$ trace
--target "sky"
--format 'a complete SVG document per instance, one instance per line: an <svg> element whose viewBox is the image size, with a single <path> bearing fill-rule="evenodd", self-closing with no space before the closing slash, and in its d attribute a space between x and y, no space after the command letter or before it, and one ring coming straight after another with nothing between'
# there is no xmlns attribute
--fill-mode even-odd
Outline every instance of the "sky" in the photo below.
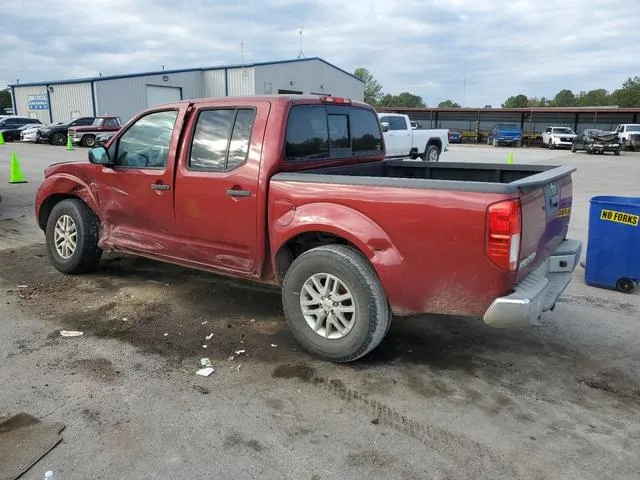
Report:
<svg viewBox="0 0 640 480"><path fill-rule="evenodd" d="M619 87L629 76L640 75L640 8L632 2L609 0L531 0L436 0L262 0L258 1L204 0L0 0L0 89L8 84L85 77L99 74L111 75L170 69L242 63L242 50L247 63L297 58L300 52L300 31L302 27L302 50L304 57L320 57L352 73L358 67L367 68L382 85L385 93L397 94L405 90L421 96L430 107L447 98L469 107L490 105L499 106L508 96L520 94L550 97L565 87L576 92L598 88L612 90Z"/></svg>

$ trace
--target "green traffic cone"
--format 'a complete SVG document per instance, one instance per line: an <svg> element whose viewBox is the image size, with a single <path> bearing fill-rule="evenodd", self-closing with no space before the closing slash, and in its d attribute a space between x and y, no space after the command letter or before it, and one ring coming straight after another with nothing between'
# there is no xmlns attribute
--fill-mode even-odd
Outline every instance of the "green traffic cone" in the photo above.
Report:
<svg viewBox="0 0 640 480"><path fill-rule="evenodd" d="M5 144L5 140L4 140L2 132L0 132L0 145L4 145Z"/></svg>
<svg viewBox="0 0 640 480"><path fill-rule="evenodd" d="M70 135L68 135L67 140L66 150L69 151L73 151L74 149L72 140Z"/></svg>
<svg viewBox="0 0 640 480"><path fill-rule="evenodd" d="M11 157L11 162L9 183L12 184L23 183L27 183L25 179L21 170L17 156L15 152L12 152Z"/></svg>
<svg viewBox="0 0 640 480"><path fill-rule="evenodd" d="M508 154L507 161L508 164L513 164L514 162L514 156L513 152L509 152Z"/></svg>

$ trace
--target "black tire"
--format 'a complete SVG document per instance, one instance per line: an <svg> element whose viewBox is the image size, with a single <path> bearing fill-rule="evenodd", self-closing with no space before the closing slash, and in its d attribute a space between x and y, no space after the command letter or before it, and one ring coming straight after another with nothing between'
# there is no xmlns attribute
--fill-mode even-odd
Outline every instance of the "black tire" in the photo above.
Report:
<svg viewBox="0 0 640 480"><path fill-rule="evenodd" d="M575 145L572 145L571 147L571 151L572 153L576 153L577 150L576 149Z"/></svg>
<svg viewBox="0 0 640 480"><path fill-rule="evenodd" d="M636 287L636 283L634 280L627 278L622 278L617 281L616 286L617 290L623 293L629 294L634 292L632 291L634 291Z"/></svg>
<svg viewBox="0 0 640 480"><path fill-rule="evenodd" d="M548 142L548 149L551 150L555 148L553 144L553 142L551 138Z"/></svg>
<svg viewBox="0 0 640 480"><path fill-rule="evenodd" d="M374 269L366 257L353 248L342 245L325 245L307 251L295 259L285 275L282 292L283 308L288 325L297 341L309 352L325 360L333 362L350 362L362 357L378 346L388 331L392 316L386 296ZM318 334L307 324L300 303L301 292L306 281L312 276L321 273L329 274L338 278L351 292L355 309L355 319L350 331L341 338L329 339Z"/></svg>
<svg viewBox="0 0 640 480"><path fill-rule="evenodd" d="M613 152L615 156L620 156L621 152L621 149L619 148L615 150L613 151L615 152Z"/></svg>
<svg viewBox="0 0 640 480"><path fill-rule="evenodd" d="M59 271L66 274L79 274L91 272L97 268L103 251L98 247L99 233L99 220L93 212L85 203L78 199L65 199L56 204L53 208L47 221L46 230L46 246L48 257L53 266ZM56 224L63 215L68 215L74 223L76 230L76 247L70 257L65 259L57 250L55 246L55 234Z"/></svg>
<svg viewBox="0 0 640 480"><path fill-rule="evenodd" d="M82 138L81 143L83 147L90 148L94 147L96 143L96 140L94 135L84 135Z"/></svg>
<svg viewBox="0 0 640 480"><path fill-rule="evenodd" d="M66 145L67 141L67 137L64 133L60 132L56 132L51 135L50 139L50 143L53 145L62 146Z"/></svg>
<svg viewBox="0 0 640 480"><path fill-rule="evenodd" d="M422 158L425 161L432 161L436 162L439 161L440 154L440 150L437 146L432 144L427 146Z"/></svg>

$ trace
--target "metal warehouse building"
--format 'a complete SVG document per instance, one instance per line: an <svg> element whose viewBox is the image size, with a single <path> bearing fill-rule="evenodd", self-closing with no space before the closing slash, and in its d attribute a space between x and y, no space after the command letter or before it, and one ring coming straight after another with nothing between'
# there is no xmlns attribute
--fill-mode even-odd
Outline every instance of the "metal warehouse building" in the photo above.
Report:
<svg viewBox="0 0 640 480"><path fill-rule="evenodd" d="M138 112L150 106L185 99L246 95L279 94L313 94L343 96L362 101L364 97L364 83L353 75L320 58L311 58L239 65L151 72L116 76L101 76L89 78L10 85L16 115L38 118L42 123L59 122L83 116L116 115L126 122Z"/></svg>

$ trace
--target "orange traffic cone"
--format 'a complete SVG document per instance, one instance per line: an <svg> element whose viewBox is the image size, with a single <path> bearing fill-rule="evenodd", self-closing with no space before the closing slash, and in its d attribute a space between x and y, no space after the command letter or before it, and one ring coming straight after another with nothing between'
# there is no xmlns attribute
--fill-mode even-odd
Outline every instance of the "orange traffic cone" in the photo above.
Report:
<svg viewBox="0 0 640 480"><path fill-rule="evenodd" d="M22 173L16 153L12 151L11 160L11 165L9 183L12 184L23 183L27 183Z"/></svg>

